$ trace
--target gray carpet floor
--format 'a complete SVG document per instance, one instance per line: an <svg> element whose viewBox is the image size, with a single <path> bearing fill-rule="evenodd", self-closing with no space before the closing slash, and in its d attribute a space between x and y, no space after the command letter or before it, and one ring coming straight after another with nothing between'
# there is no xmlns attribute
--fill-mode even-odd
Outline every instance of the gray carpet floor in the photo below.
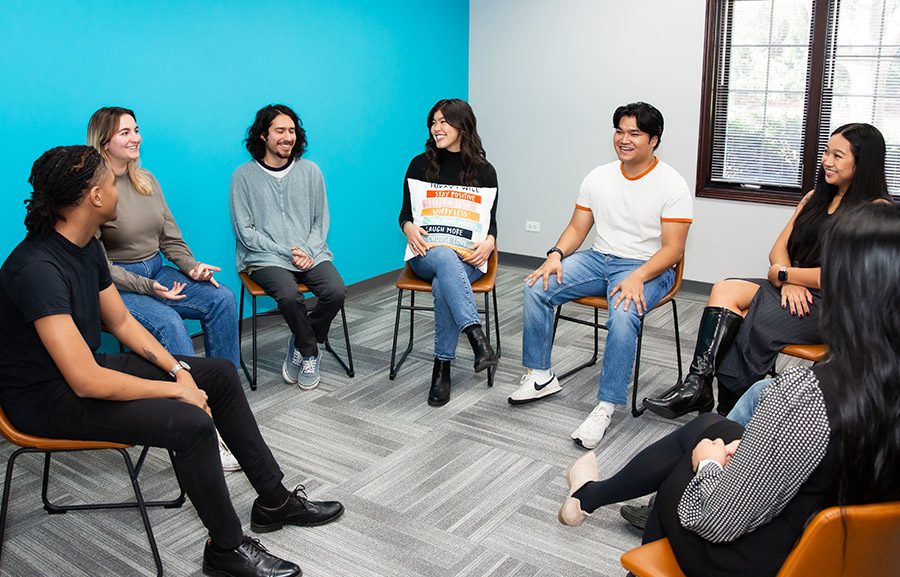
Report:
<svg viewBox="0 0 900 577"><path fill-rule="evenodd" d="M438 409L426 405L433 351L433 323L430 313L417 314L415 348L395 380L387 379L397 293L392 283L351 294L346 305L356 376L350 379L330 356L323 357L322 384L311 392L283 384L280 371L288 336L286 324L273 318L259 333L259 389L246 392L262 431L284 471L286 485L304 484L311 498L342 500L347 511L339 521L319 528L288 528L261 536L262 542L274 553L299 563L308 577L527 577L624 575L618 556L640 543L640 535L620 518L617 505L598 509L580 528L561 527L555 516L565 494L564 470L583 452L568 436L594 406L600 363L564 380L562 392L539 402L513 408L506 401L521 377L522 281L527 269L501 265L498 284L502 355L493 389L487 387L484 373L473 375L471 352L463 336L453 371L453 392L450 404ZM132 510L80 512L51 516L42 511L40 497L42 457L30 454L17 459L0 574L20 576L46 575L101 576L154 574L140 517ZM61 502L128 499L130 488L120 457L110 451L53 456L50 495ZM180 509L152 509L150 515L167 575L199 575L205 532L189 501ZM621 408L597 451L602 476L613 472L639 450L688 419L670 422L648 413L636 419ZM664 390L677 379L671 306L647 315L640 375L641 396ZM552 357L558 373L589 358L592 346L591 330L573 323L561 323ZM153 448L140 478L145 497L158 500L177 489L165 452ZM683 292L677 297L685 365L689 362L705 295ZM243 473L226 474L235 507L249 534L249 512L255 495ZM335 349L344 353L339 316L330 333ZM589 318L590 310L570 304L565 311ZM0 455L5 461L14 448L3 440ZM407 316L401 319L401 339L407 335ZM249 357L249 329L244 336L244 352ZM779 368L799 361L781 358Z"/></svg>

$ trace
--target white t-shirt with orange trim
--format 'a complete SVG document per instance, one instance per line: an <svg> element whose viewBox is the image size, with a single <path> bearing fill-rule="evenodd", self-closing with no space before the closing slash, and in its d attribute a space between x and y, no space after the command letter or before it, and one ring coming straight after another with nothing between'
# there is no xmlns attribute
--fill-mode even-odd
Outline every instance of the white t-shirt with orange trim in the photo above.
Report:
<svg viewBox="0 0 900 577"><path fill-rule="evenodd" d="M656 159L648 170L634 178L626 177L618 160L596 167L583 180L576 205L577 209L592 212L595 222L596 238L591 249L599 252L625 258L648 260L661 248L661 222L692 222L692 196L684 178L668 164Z"/></svg>

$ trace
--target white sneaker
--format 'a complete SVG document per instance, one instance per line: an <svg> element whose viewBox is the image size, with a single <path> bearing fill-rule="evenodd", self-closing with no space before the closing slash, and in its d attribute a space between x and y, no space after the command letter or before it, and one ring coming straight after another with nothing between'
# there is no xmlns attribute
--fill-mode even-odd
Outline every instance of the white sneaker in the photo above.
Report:
<svg viewBox="0 0 900 577"><path fill-rule="evenodd" d="M241 467L237 460L223 441L219 437L219 446L220 458L222 465L222 470L228 472L237 471L241 469Z"/></svg>
<svg viewBox="0 0 900 577"><path fill-rule="evenodd" d="M547 381L543 383L538 383L535 378L533 372L530 368L526 374L521 377L519 388L510 395L508 399L509 404L516 405L531 402L561 391L561 386L555 374L551 374L551 378Z"/></svg>
<svg viewBox="0 0 900 577"><path fill-rule="evenodd" d="M611 422L611 416L602 404L598 404L579 427L569 436L579 445L586 449L594 449L599 444Z"/></svg>

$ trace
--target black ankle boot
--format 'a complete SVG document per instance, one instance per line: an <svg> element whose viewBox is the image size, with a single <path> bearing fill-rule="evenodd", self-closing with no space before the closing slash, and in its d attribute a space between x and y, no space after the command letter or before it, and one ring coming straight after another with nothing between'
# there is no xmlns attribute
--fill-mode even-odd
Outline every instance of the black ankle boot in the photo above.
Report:
<svg viewBox="0 0 900 577"><path fill-rule="evenodd" d="M726 308L720 307L706 307L702 315L695 352L688 375L680 385L668 391L658 398L645 398L643 403L645 408L664 417L673 419L694 411L705 412L711 411L714 405L712 383L716 369L731 345L743 320L742 316Z"/></svg>
<svg viewBox="0 0 900 577"><path fill-rule="evenodd" d="M495 366L498 362L498 358L479 324L467 326L464 331L467 336L473 351L475 357L474 364L474 370L476 373Z"/></svg>
<svg viewBox="0 0 900 577"><path fill-rule="evenodd" d="M451 386L450 371L451 361L447 361L435 358L434 363L432 377L432 381L428 399L428 404L435 407L444 405L449 401Z"/></svg>

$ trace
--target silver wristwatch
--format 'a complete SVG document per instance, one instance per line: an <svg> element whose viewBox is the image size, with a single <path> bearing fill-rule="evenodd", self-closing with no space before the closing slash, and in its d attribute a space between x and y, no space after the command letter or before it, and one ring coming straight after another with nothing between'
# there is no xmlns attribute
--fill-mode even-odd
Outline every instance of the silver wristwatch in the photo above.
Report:
<svg viewBox="0 0 900 577"><path fill-rule="evenodd" d="M180 360L168 371L171 377L175 378L177 373L183 369L190 371L191 369L190 365L185 362Z"/></svg>

